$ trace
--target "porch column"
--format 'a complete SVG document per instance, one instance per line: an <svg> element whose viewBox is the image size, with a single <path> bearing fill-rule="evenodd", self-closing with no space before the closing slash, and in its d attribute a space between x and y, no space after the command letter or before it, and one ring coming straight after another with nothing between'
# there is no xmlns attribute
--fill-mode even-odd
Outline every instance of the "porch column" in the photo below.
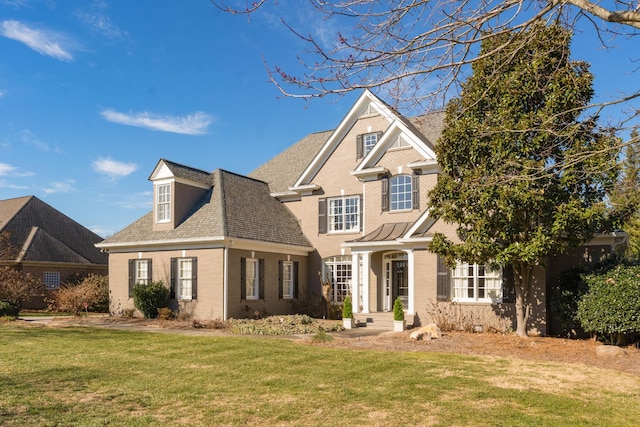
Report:
<svg viewBox="0 0 640 427"><path fill-rule="evenodd" d="M359 313L360 289L360 284L362 279L360 276L359 262L361 255L359 252L352 252L351 283L350 290L352 297L352 309L353 313Z"/></svg>
<svg viewBox="0 0 640 427"><path fill-rule="evenodd" d="M363 313L370 313L369 294L370 296L370 279L369 275L371 260L371 252L367 251L362 253L362 285L362 299Z"/></svg>
<svg viewBox="0 0 640 427"><path fill-rule="evenodd" d="M408 268L408 302L407 313L412 315L415 313L414 311L415 303L414 305L415 285L414 275L415 269L414 263L415 261L414 254L414 250L407 250Z"/></svg>

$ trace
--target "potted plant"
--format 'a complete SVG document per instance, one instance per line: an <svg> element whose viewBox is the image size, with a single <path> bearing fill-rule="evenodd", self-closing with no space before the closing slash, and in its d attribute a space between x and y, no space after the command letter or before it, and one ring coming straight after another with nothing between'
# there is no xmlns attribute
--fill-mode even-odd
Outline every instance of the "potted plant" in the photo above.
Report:
<svg viewBox="0 0 640 427"><path fill-rule="evenodd" d="M402 302L398 296L395 301L393 306L394 328L394 332L401 332L405 330L406 323L405 325L404 311Z"/></svg>
<svg viewBox="0 0 640 427"><path fill-rule="evenodd" d="M350 295L347 295L343 303L342 311L343 327L346 329L352 329L355 325L352 309L352 300Z"/></svg>

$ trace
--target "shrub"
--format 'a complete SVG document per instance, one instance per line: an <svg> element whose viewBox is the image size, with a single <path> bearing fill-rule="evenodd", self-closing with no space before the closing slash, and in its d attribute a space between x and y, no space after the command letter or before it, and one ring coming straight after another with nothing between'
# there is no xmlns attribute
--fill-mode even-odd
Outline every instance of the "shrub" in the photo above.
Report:
<svg viewBox="0 0 640 427"><path fill-rule="evenodd" d="M587 275L583 278L589 286L589 290L578 303L576 317L584 329L609 343L618 345L623 343L627 340L637 340L640 335L640 265L621 264L610 270Z"/></svg>
<svg viewBox="0 0 640 427"><path fill-rule="evenodd" d="M0 301L4 301L9 302L21 309L23 303L32 297L42 295L44 291L44 286L42 282L32 277L30 274L24 275L20 272L10 267L0 267Z"/></svg>
<svg viewBox="0 0 640 427"><path fill-rule="evenodd" d="M57 311L70 312L77 315L85 311L98 312L104 313L109 311L109 300L108 277L100 275L89 275L83 279L79 284L69 283L65 284L61 289L53 293L53 300L49 307ZM86 308L83 306L87 304Z"/></svg>
<svg viewBox="0 0 640 427"><path fill-rule="evenodd" d="M342 318L345 319L349 318L353 318L352 305L352 300L350 295L347 295L344 300L342 308Z"/></svg>
<svg viewBox="0 0 640 427"><path fill-rule="evenodd" d="M168 307L160 307L162 308L157 308L157 317L162 320L174 320L176 317L175 313Z"/></svg>
<svg viewBox="0 0 640 427"><path fill-rule="evenodd" d="M393 316L395 321L404 321L404 311L402 302L399 297L394 301L393 308Z"/></svg>
<svg viewBox="0 0 640 427"><path fill-rule="evenodd" d="M156 318L158 314L158 308L166 307L168 303L170 291L161 280L157 282L151 282L147 284L136 284L133 288L133 294L134 306L143 314L145 318Z"/></svg>
<svg viewBox="0 0 640 427"><path fill-rule="evenodd" d="M16 318L19 314L19 307L13 303L8 301L0 301L0 317L9 317Z"/></svg>

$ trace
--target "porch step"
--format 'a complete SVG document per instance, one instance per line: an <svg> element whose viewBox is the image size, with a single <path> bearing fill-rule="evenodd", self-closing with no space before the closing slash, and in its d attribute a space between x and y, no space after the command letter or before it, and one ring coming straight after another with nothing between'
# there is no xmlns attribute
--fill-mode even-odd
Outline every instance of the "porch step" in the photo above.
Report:
<svg viewBox="0 0 640 427"><path fill-rule="evenodd" d="M394 328L393 312L375 312L373 313L354 313L354 318L358 327L365 327L375 329L393 330ZM405 319L408 326L413 324L414 320L414 316L405 314Z"/></svg>

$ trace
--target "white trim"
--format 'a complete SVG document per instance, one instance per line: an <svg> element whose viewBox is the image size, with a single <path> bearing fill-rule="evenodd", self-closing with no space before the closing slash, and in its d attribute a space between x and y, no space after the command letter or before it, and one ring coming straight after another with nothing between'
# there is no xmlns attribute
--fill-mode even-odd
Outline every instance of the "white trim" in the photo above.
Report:
<svg viewBox="0 0 640 427"><path fill-rule="evenodd" d="M228 299L229 279L228 275L229 263L229 250L226 246L223 250L223 311L223 321L226 321L228 317Z"/></svg>
<svg viewBox="0 0 640 427"><path fill-rule="evenodd" d="M351 175L356 177L362 181L366 182L367 181L373 181L377 180L381 176L386 174L389 172L387 168L383 167L375 167L373 168L369 168L357 171L359 170L350 172Z"/></svg>

